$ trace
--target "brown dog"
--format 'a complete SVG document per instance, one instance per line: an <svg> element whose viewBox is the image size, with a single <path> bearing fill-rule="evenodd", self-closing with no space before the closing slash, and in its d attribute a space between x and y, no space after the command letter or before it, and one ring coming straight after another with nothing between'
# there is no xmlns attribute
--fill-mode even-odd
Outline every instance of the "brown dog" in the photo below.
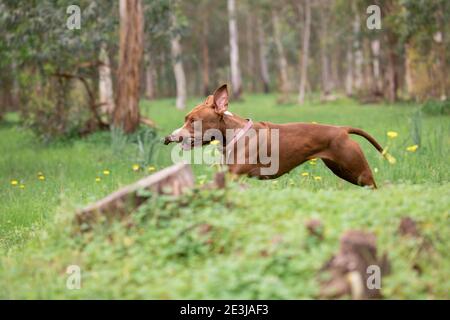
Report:
<svg viewBox="0 0 450 320"><path fill-rule="evenodd" d="M189 149L194 146L207 144L218 137L205 138L204 134L207 130L214 129L222 134L225 155L232 151L238 154L244 155L247 160L251 157L251 151L248 144L252 137L243 144L239 142L250 128L257 133L266 132L258 137L263 137L264 143L270 150L277 142L278 156L278 166L276 172L269 174L264 174L262 170L269 165L260 161L260 157L256 156L256 162L248 161L244 163L227 162L230 172L236 174L244 174L264 179L273 179L285 174L304 162L316 158L321 158L327 167L337 176L355 185L376 187L372 173L361 149L357 143L349 138L349 134L356 134L364 137L380 152L384 151L377 141L367 133L360 129L348 127L303 123L276 124L267 122L254 122L232 114L228 110L228 94L227 85L222 85L201 104L197 106L186 116L184 125L165 138L165 144L172 142L182 142L184 149ZM199 139L194 129L196 122L202 122L201 134ZM278 141L274 141L271 134L274 130L278 132ZM230 129L238 130L230 137L226 132Z"/></svg>

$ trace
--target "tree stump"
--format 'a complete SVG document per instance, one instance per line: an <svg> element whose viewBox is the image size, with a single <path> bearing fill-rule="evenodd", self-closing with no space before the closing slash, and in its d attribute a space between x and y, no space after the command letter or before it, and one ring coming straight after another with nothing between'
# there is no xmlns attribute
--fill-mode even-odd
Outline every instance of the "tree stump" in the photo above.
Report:
<svg viewBox="0 0 450 320"><path fill-rule="evenodd" d="M133 184L124 187L76 213L75 219L77 224L80 226L82 231L89 230L95 222L101 219L109 220L123 217L128 215L139 207L143 203L147 200L148 196L140 194L140 190L148 190L154 193L163 194L180 195L188 188L194 187L194 177L190 165L186 164L176 164L153 174L140 180Z"/></svg>
<svg viewBox="0 0 450 320"><path fill-rule="evenodd" d="M403 236L409 236L416 237L416 238L420 237L420 234L418 230L416 222L410 217L402 217L398 229L399 234Z"/></svg>
<svg viewBox="0 0 450 320"><path fill-rule="evenodd" d="M381 298L380 288L369 286L368 280L372 273L368 272L370 266L378 267L380 271L380 276L388 273L388 262L385 254L381 260L377 259L376 238L372 233L368 233L361 231L355 231L351 230L344 233L340 239L340 251L327 262L321 271L326 271L330 273L331 277L330 279L321 283L321 296L328 298L337 298L345 295L349 295L354 299L372 299Z"/></svg>

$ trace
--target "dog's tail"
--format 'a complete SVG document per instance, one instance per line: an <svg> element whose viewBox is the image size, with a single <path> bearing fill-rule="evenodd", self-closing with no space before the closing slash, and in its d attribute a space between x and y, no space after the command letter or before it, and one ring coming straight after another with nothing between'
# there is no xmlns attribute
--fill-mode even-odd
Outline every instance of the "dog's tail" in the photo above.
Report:
<svg viewBox="0 0 450 320"><path fill-rule="evenodd" d="M362 130L357 128L347 127L347 132L350 134L355 134L363 137L367 139L379 152L383 154L383 149L379 143L370 135L366 132Z"/></svg>

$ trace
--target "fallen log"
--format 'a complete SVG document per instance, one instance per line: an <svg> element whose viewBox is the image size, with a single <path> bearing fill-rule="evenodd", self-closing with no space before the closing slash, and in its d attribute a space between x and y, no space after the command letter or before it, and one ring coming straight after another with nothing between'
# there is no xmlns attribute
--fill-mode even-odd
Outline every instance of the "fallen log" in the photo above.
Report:
<svg viewBox="0 0 450 320"><path fill-rule="evenodd" d="M142 179L131 185L126 186L76 213L75 218L76 223L80 226L81 231L89 230L94 222L103 219L108 221L114 218L120 218L128 215L136 209L147 200L148 196L140 194L140 190L148 190L154 193L161 194L168 194L177 196L183 193L187 189L194 187L194 176L190 165L186 164L177 164L162 170Z"/></svg>

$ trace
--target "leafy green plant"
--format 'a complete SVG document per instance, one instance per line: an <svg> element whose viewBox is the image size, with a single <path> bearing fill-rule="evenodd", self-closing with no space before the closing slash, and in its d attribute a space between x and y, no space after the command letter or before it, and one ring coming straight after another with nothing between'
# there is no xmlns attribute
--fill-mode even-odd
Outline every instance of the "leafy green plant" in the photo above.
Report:
<svg viewBox="0 0 450 320"><path fill-rule="evenodd" d="M111 147L113 151L115 154L123 152L129 142L129 136L125 134L123 130L119 127L116 127L112 126L110 130L111 136Z"/></svg>
<svg viewBox="0 0 450 320"><path fill-rule="evenodd" d="M154 163L154 159L156 158L158 149L158 145L160 142L160 140L155 129L151 128L143 127L145 128L140 128L135 137L137 145L138 154L137 156L138 162L142 164L143 166L147 166Z"/></svg>

